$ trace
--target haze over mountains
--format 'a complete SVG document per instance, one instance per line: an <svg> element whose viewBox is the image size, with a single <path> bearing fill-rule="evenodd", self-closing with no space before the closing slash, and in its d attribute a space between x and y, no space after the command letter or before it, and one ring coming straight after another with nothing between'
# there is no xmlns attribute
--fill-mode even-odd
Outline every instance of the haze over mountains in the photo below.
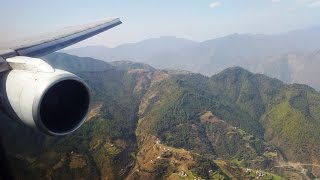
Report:
<svg viewBox="0 0 320 180"><path fill-rule="evenodd" d="M320 134L320 93L305 85L287 85L276 79L259 74L254 74L240 67L229 68L211 77L180 70L158 70L146 64L123 61L109 63L89 58L82 58L60 53L55 53L45 57L46 61L55 67L71 71L85 80L91 88L93 105L87 121L81 128L72 134L64 137L49 137L9 119L0 112L0 134L13 166L13 172L17 179L181 179L181 171L186 173L188 179L253 179L257 177L256 172L260 170L264 175L263 179L312 179L320 176L320 150L318 138Z"/></svg>
<svg viewBox="0 0 320 180"><path fill-rule="evenodd" d="M234 34L198 43L190 40L173 37L163 37L145 40L140 42L121 45L114 48L110 48L102 46L91 46L68 50L64 52L83 57L90 57L110 61L127 60L146 63L161 69L165 68L189 70L207 75L212 75L222 71L223 69L234 66L240 66L256 73L262 73L272 77L275 77L287 83L298 83L307 84L319 90L320 88L320 82L317 77L320 77L320 73L318 70L320 67L320 26L315 28L303 29L275 35L247 34Z"/></svg>

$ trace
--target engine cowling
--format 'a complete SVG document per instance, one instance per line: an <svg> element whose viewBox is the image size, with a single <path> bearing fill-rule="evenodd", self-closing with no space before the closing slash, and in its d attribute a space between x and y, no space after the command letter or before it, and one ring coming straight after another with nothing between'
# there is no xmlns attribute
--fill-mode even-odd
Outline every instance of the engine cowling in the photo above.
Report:
<svg viewBox="0 0 320 180"><path fill-rule="evenodd" d="M18 119L30 127L36 128L45 133L51 135L65 135L74 131L80 127L85 120L89 110L90 98L89 88L83 80L74 74L61 70L52 68L52 67L41 59L25 57L13 57L6 60L13 69L4 74L1 79L1 91L2 95L1 102L4 109L7 114L15 119Z"/></svg>

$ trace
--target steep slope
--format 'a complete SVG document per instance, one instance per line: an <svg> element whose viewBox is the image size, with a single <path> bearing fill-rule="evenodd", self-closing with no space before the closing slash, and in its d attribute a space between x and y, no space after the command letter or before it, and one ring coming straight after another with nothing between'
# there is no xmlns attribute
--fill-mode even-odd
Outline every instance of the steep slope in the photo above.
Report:
<svg viewBox="0 0 320 180"><path fill-rule="evenodd" d="M319 163L320 152L317 139L320 135L320 94L310 87L303 85L287 85L277 80L236 67L227 69L211 77L180 70L157 70L147 65L128 62L115 62L113 65L92 59L80 58L60 53L48 56L48 62L57 67L69 68L85 80L92 89L93 99L93 107L88 120L79 130L68 136L59 138L47 137L7 118L1 114L1 122L0 133L14 168L14 173L18 178L33 179L80 179L159 179L164 178L175 179L185 175L190 179L198 177L205 179L228 179L255 178L260 168L265 179L281 178L273 173L277 173L287 178L294 177L304 178L320 176ZM80 68L91 62L91 67L100 66L99 72L84 68L80 71L69 67L68 62ZM293 168L286 169L287 164L295 164Z"/></svg>
<svg viewBox="0 0 320 180"><path fill-rule="evenodd" d="M307 84L313 87L318 90L320 89L320 85L317 77L319 76L318 73L320 58L320 50L308 52L293 52L285 54L271 56L265 59L265 62L263 62L259 65L248 67L251 70L258 72L263 73L271 77L277 78L287 83L296 83Z"/></svg>
<svg viewBox="0 0 320 180"><path fill-rule="evenodd" d="M85 80L91 88L93 97L93 109L90 115L90 119L76 132L68 136L60 138L52 137L48 137L7 118L2 118L1 135L4 144L12 160L13 172L18 178L29 179L77 179L81 178L88 179L116 179L116 177L124 177L134 164L134 159L133 155L137 149L135 130L137 123L137 110L140 93L143 89L139 90L134 88L141 75L135 73L131 74L124 71L120 70L107 63L92 59L80 58L64 54L54 54L47 57L49 62L55 66L73 71ZM83 67L83 69L72 69L73 64L76 67ZM100 66L100 71L92 71L96 67ZM86 69L85 66L90 63L92 64Z"/></svg>
<svg viewBox="0 0 320 180"><path fill-rule="evenodd" d="M236 101L230 101L236 104L240 104L240 108L245 109L248 114L259 122L263 126L265 139L268 141L272 138L271 142L276 145L288 155L288 159L301 162L308 161L312 161L318 163L319 159L314 157L319 156L319 148L315 140L319 135L319 129L319 122L318 107L319 109L317 98L320 94L313 89L304 85L285 85L276 80L259 75L254 75L250 73L252 78L252 87L255 87L250 91L243 91L247 87L251 87L245 84L247 83L242 83L242 92L239 93ZM308 144L308 149L311 151L306 151L306 148L301 145ZM304 155L298 155L301 151L307 152ZM221 73L229 73L230 69ZM280 144L277 140L281 140ZM294 154L290 152L294 150ZM317 156L313 154L317 152ZM241 75L237 77L244 77ZM234 87L231 89L238 89ZM219 74L215 76L219 77ZM231 81L230 84L234 84ZM246 78L247 80L251 78Z"/></svg>
<svg viewBox="0 0 320 180"><path fill-rule="evenodd" d="M308 86L300 85L286 85L278 80L269 78L265 76L251 73L241 68L231 68L209 78L196 74L179 74L169 75L161 81L153 84L149 89L140 106L140 123L137 129L158 137L168 145L188 149L198 153L205 154L207 157L229 159L237 158L245 167L271 168L284 159L289 161L314 164L319 164L320 151L316 140L319 136L319 108L318 99L320 94ZM316 169L314 173L319 173Z"/></svg>

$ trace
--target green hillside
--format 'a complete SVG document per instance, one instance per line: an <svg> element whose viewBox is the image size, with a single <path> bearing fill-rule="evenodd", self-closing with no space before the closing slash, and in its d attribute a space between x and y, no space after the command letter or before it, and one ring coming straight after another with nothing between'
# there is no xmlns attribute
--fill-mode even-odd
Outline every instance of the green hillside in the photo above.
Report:
<svg viewBox="0 0 320 180"><path fill-rule="evenodd" d="M82 58L59 53L47 57L54 66L68 69L69 64L84 67L89 62L102 68L98 72L83 68L80 72L73 71L87 82L91 88L93 96L92 108L87 122L73 134L58 138L45 136L20 124L10 120L1 114L1 136L8 152L17 178L32 179L82 179L176 179L183 170L189 177L232 179L248 179L256 177L255 171L262 169L266 179L280 179L276 174L286 177L301 177L305 178L320 176L320 170L315 167L306 167L306 173L301 173L300 169L282 170L274 167L287 163L320 164L320 147L317 140L320 136L320 93L305 85L287 85L278 80L263 75L251 73L241 68L229 68L220 73L210 77L185 71L171 70L156 70L149 65L126 62L116 62L112 65L98 60Z"/></svg>

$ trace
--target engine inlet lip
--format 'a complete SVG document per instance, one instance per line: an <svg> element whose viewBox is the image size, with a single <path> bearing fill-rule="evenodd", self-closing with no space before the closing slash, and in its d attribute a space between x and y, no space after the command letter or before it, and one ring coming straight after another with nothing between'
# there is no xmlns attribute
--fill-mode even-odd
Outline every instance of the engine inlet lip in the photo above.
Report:
<svg viewBox="0 0 320 180"><path fill-rule="evenodd" d="M88 86L82 79L75 75L70 73L71 74L67 73L68 74L61 74L47 81L42 84L40 89L37 93L34 100L32 107L32 115L36 125L41 131L49 135L54 136L63 136L73 132L79 128L85 121L88 115L89 109L90 109L91 97L90 90ZM82 84L86 89L88 93L88 100L89 104L86 112L83 116L81 120L82 121L79 121L78 125L71 129L66 131L67 132L56 132L52 131L49 129L42 123L40 111L40 106L45 95L50 88L61 82L67 80L73 80L82 83Z"/></svg>

